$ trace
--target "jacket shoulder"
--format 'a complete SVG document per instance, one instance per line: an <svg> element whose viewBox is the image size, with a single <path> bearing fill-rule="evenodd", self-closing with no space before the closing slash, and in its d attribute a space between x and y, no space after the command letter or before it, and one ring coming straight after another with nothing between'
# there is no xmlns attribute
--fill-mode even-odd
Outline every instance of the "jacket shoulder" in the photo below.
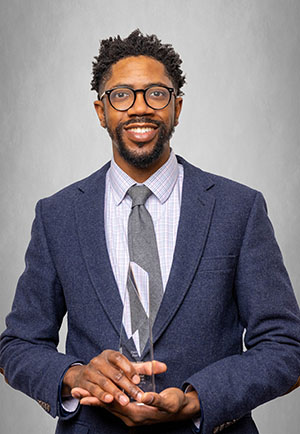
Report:
<svg viewBox="0 0 300 434"><path fill-rule="evenodd" d="M184 168L185 173L192 183L196 183L202 186L204 190L208 190L217 197L224 200L229 200L233 201L238 200L248 200L253 201L253 200L257 194L260 194L260 192L246 185L225 177L205 171L185 161L182 157L178 157L178 162L182 164Z"/></svg>
<svg viewBox="0 0 300 434"><path fill-rule="evenodd" d="M203 172L214 182L214 190L216 194L221 195L227 198L229 196L234 199L243 198L244 200L248 198L249 199L253 199L256 195L261 193L259 191L251 187L231 179L218 175L206 172Z"/></svg>
<svg viewBox="0 0 300 434"><path fill-rule="evenodd" d="M87 191L94 191L98 189L103 185L104 185L106 173L110 166L110 162L109 162L95 172L88 176L67 186L50 196L44 198L40 200L45 206L53 206L57 204L65 204L70 203L77 199L78 195Z"/></svg>

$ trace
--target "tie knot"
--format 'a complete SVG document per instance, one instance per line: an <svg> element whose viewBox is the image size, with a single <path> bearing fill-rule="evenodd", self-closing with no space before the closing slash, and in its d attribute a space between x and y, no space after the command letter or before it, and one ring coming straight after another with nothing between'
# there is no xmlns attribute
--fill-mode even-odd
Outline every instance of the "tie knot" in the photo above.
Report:
<svg viewBox="0 0 300 434"><path fill-rule="evenodd" d="M134 186L130 187L127 193L131 197L132 201L132 208L138 205L144 205L146 201L152 193L151 191L147 186L143 185L132 185Z"/></svg>

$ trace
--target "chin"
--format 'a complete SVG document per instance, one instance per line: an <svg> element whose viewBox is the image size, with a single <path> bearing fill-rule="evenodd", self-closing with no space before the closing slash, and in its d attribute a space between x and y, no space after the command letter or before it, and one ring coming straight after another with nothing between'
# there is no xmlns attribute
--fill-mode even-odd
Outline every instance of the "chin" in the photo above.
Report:
<svg viewBox="0 0 300 434"><path fill-rule="evenodd" d="M133 167L142 169L151 167L161 159L164 153L169 146L169 141L174 131L174 125L168 132L164 125L161 125L158 137L153 143L149 142L134 142L135 149L131 149L132 143L127 144L123 137L121 126L117 128L114 135L112 131L108 130L113 142L116 147L121 158Z"/></svg>
<svg viewBox="0 0 300 434"><path fill-rule="evenodd" d="M147 168L154 164L160 159L164 152L165 148L164 144L157 142L151 147L151 149L147 151L144 149L148 144L138 143L138 150L132 150L127 146L123 142L121 146L119 142L118 150L121 157L128 163L133 166L137 168Z"/></svg>

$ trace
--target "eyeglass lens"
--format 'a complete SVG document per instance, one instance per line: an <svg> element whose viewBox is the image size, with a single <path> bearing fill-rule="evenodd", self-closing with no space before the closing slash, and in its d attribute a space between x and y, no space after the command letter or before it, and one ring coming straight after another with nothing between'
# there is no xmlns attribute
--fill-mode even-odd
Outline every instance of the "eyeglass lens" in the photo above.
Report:
<svg viewBox="0 0 300 434"><path fill-rule="evenodd" d="M168 105L171 97L170 91L166 88L158 86L154 86L147 89L144 93L144 97L146 102L151 108L156 109L161 109ZM132 105L135 98L135 94L133 90L128 88L118 88L111 91L109 95L110 102L115 109L120 110L125 110L129 109Z"/></svg>

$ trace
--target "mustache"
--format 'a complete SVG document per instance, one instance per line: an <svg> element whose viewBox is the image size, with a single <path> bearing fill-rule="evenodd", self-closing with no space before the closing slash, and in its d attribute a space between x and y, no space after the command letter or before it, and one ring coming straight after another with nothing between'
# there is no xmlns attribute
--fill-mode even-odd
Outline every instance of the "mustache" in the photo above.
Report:
<svg viewBox="0 0 300 434"><path fill-rule="evenodd" d="M120 124L121 127L123 127L127 126L131 124L138 123L150 123L154 124L159 127L162 125L162 122L145 117L134 117L136 118L131 118L131 119L125 122Z"/></svg>

